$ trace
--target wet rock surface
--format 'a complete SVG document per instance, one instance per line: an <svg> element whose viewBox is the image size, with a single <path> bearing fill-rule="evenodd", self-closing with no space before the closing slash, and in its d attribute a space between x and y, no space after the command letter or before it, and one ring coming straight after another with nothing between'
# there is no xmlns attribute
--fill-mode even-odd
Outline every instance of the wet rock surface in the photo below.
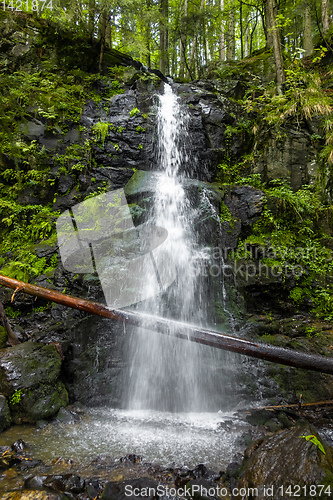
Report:
<svg viewBox="0 0 333 500"><path fill-rule="evenodd" d="M250 446L245 453L245 469L241 475L239 482L239 488L257 488L255 498L262 499L266 498L265 487L273 487L274 494L270 497L274 499L281 499L281 491L286 491L290 484L292 492L298 485L300 498L309 498L311 485L328 485L332 474L332 461L331 450L324 446L315 430L308 425L302 425L289 430L285 430L271 437L266 438L263 442L258 442ZM324 451L321 450L318 444L304 438L304 436L314 436ZM246 495L241 498L251 498L251 495Z"/></svg>
<svg viewBox="0 0 333 500"><path fill-rule="evenodd" d="M267 498L267 491L263 489L270 487L273 492L269 498L277 499L284 498L280 491L285 491L289 487L300 486L300 497L304 500L308 498L311 485L324 485L328 487L333 476L333 457L331 444L325 436L325 417L332 416L332 406L319 406L315 408L302 406L293 408L286 407L243 410L244 417L254 425L241 437L245 449L244 454L237 454L229 465L222 470L212 470L202 463L193 468L160 465L146 462L143 457L132 454L117 459L107 456L97 456L86 470L73 460L60 458L48 464L35 460L26 444L19 441L10 446L0 448L2 459L0 463L0 487L4 492L1 498L16 499L58 499L69 498L83 500L123 499L127 497L150 498L154 499L182 497L185 490L192 498L213 499ZM278 430L272 430L270 423L275 420L281 424ZM238 496L239 491L250 492ZM322 498L328 498L331 496L323 493ZM228 432L222 426L220 432ZM16 492L12 489L14 483Z"/></svg>
<svg viewBox="0 0 333 500"><path fill-rule="evenodd" d="M50 417L56 413L61 406L65 406L68 402L68 395L64 385L59 379L62 361L55 345L47 345L31 342L27 342L0 351L0 391L9 398L12 418L14 422L34 422L42 418Z"/></svg>

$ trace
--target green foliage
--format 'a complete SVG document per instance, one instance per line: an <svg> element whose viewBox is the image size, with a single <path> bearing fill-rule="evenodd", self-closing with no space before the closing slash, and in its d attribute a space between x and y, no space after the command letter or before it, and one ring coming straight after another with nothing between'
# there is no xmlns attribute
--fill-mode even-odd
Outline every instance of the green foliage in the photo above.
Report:
<svg viewBox="0 0 333 500"><path fill-rule="evenodd" d="M130 111L129 115L131 119L132 117L136 116L139 112L140 113L139 109L138 108L134 108Z"/></svg>
<svg viewBox="0 0 333 500"><path fill-rule="evenodd" d="M313 443L322 453L326 455L326 452L320 440L314 435L309 435L305 436L299 436L307 441L309 441Z"/></svg>
<svg viewBox="0 0 333 500"><path fill-rule="evenodd" d="M15 311L11 306L7 306L5 309L5 312L7 316L11 318L15 318L19 316L20 314L20 312L19 311Z"/></svg>
<svg viewBox="0 0 333 500"><path fill-rule="evenodd" d="M228 222L232 225L234 223L235 219L232 215L230 211L226 205L222 202L221 204L220 215L220 221L223 222Z"/></svg>
<svg viewBox="0 0 333 500"><path fill-rule="evenodd" d="M330 215L330 208L323 204L318 193L308 186L294 192L283 179L272 183L272 187L264 189L267 198L265 207L259 220L254 224L252 234L245 239L245 246L260 247L263 255L261 262L272 268L280 269L281 276L284 281L288 275L293 275L297 283L290 292L290 299L299 307L306 302L312 305L312 313L318 317L328 320L333 319L333 289L331 283L333 276L333 264L331 251L323 245L321 240L322 234L319 220ZM241 258L249 259L252 255L244 253ZM240 254L244 246L244 242L239 244ZM274 214L268 207L268 200L274 210ZM327 279L328 283L323 282L323 275Z"/></svg>
<svg viewBox="0 0 333 500"><path fill-rule="evenodd" d="M57 265L57 255L47 258L46 257L40 258L34 253L34 244L42 240L55 239L55 221L60 213L53 211L51 207L39 205L21 205L12 200L4 198L0 198L0 231L2 238L0 244L0 255L6 255L10 254L10 258L2 259L0 273L19 280L28 281L31 276L37 276L46 272L52 271Z"/></svg>
<svg viewBox="0 0 333 500"><path fill-rule="evenodd" d="M23 393L22 389L17 389L19 390L15 390L15 391L11 397L9 401L9 402L12 406L16 405L20 403L22 399Z"/></svg>
<svg viewBox="0 0 333 500"><path fill-rule="evenodd" d="M98 141L101 141L103 144L104 145L107 134L108 134L109 124L104 122L99 121L98 123L92 126L92 129Z"/></svg>

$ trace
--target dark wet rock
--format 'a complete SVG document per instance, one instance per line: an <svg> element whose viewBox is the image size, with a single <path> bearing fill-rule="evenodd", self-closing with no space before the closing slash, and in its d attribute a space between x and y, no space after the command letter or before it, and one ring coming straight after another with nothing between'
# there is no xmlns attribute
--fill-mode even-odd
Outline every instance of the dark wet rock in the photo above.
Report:
<svg viewBox="0 0 333 500"><path fill-rule="evenodd" d="M270 181L276 179L287 179L294 190L300 189L302 185L309 184L314 184L318 173L319 163L317 151L311 142L311 136L308 130L296 130L291 129L287 130L281 130L281 138L272 137L266 138L263 155L258 160L254 169L254 173L261 173L265 181Z"/></svg>
<svg viewBox="0 0 333 500"><path fill-rule="evenodd" d="M250 414L246 416L246 420L252 425L258 426L262 425L269 420L272 416L272 411L271 411L264 409L260 409L258 410L252 410Z"/></svg>
<svg viewBox="0 0 333 500"><path fill-rule="evenodd" d="M23 189L20 193L17 198L18 203L25 205L33 205L46 204L52 202L54 195L54 189L50 187L46 188L36 185L34 186L30 186Z"/></svg>
<svg viewBox="0 0 333 500"><path fill-rule="evenodd" d="M15 465L20 463L20 458L17 456L15 451L10 447L5 446L1 446L0 449L0 470L3 469L7 469Z"/></svg>
<svg viewBox="0 0 333 500"><path fill-rule="evenodd" d="M1 432L11 425L11 417L7 399L4 395L0 394L0 432Z"/></svg>
<svg viewBox="0 0 333 500"><path fill-rule="evenodd" d="M3 393L10 398L10 407L13 419L17 422L31 422L54 415L60 408L68 403L68 395L63 383L58 380L60 373L62 361L54 345L47 345L31 342L27 342L0 351L0 387Z"/></svg>
<svg viewBox="0 0 333 500"><path fill-rule="evenodd" d="M220 495L217 486L218 486L216 482L212 481L202 478L198 479L194 479L188 482L186 486L188 490L191 497L195 499L219 499ZM221 485L220 486L221 489Z"/></svg>
<svg viewBox="0 0 333 500"><path fill-rule="evenodd" d="M260 217L264 207L264 193L261 191L250 186L237 186L231 188L224 198L224 202L227 207L235 218L241 221L241 233L243 237L248 235L251 227Z"/></svg>
<svg viewBox="0 0 333 500"><path fill-rule="evenodd" d="M88 498L92 500L98 497L102 491L103 490L103 486L101 482L97 479L86 480L85 491L88 496Z"/></svg>
<svg viewBox="0 0 333 500"><path fill-rule="evenodd" d="M4 493L1 498L4 500L65 500L69 498L61 494L57 494L49 492L43 491L31 490L10 492Z"/></svg>
<svg viewBox="0 0 333 500"><path fill-rule="evenodd" d="M205 477L205 476L207 472L207 467L203 464L198 464L193 470L193 474L195 478L198 478Z"/></svg>
<svg viewBox="0 0 333 500"><path fill-rule="evenodd" d="M145 477L141 478L135 479L125 481L120 483L116 482L109 482L105 487L101 497L102 500L107 500L144 499L152 500L158 498L157 492L158 482L152 479Z"/></svg>
<svg viewBox="0 0 333 500"><path fill-rule="evenodd" d="M85 485L85 481L77 475L73 474L67 474L63 475L53 475L47 476L43 482L43 486L56 491L74 493L72 494L81 493L84 489Z"/></svg>
<svg viewBox="0 0 333 500"><path fill-rule="evenodd" d="M72 189L74 185L74 179L71 175L67 174L66 175L62 174L61 174L59 178L58 187L58 192L60 195L64 195Z"/></svg>
<svg viewBox="0 0 333 500"><path fill-rule="evenodd" d="M308 425L304 425L280 432L266 439L256 447L251 444L251 450L247 450L247 458L243 465L243 470L238 484L238 488L258 488L258 493L255 498L262 499L266 498L264 489L264 485L274 486L274 494L269 498L281 500L280 487L284 487L298 485L302 487L321 484L327 484L332 476L333 466L331 450L322 443L314 428ZM313 442L305 440L302 436L315 436L325 451L325 455ZM250 499L250 496L244 495L243 499ZM309 495L305 495L301 498L309 498Z"/></svg>
<svg viewBox="0 0 333 500"><path fill-rule="evenodd" d="M41 419L42 420L37 420L35 424L36 426L36 428L40 429L44 429L49 423L48 421Z"/></svg>
<svg viewBox="0 0 333 500"><path fill-rule="evenodd" d="M13 443L12 446L13 451L14 451L17 453L21 453L28 448L27 444L21 439L19 439Z"/></svg>
<svg viewBox="0 0 333 500"><path fill-rule="evenodd" d="M30 489L42 489L43 487L43 485L47 478L47 475L41 476L35 475L37 476L31 476L26 479L24 483L25 488Z"/></svg>
<svg viewBox="0 0 333 500"><path fill-rule="evenodd" d="M133 463L131 464L141 463L142 461L142 456L139 456L134 454L130 454L120 458L120 462L127 463Z"/></svg>
<svg viewBox="0 0 333 500"><path fill-rule="evenodd" d="M36 119L32 119L34 120L28 121L23 125L22 124L21 129L23 133L29 140L33 140L37 139L44 134L46 126L40 121Z"/></svg>
<svg viewBox="0 0 333 500"><path fill-rule="evenodd" d="M73 424L81 418L73 411L68 410L70 409L65 408L61 408L58 412L56 417L58 422L65 424Z"/></svg>

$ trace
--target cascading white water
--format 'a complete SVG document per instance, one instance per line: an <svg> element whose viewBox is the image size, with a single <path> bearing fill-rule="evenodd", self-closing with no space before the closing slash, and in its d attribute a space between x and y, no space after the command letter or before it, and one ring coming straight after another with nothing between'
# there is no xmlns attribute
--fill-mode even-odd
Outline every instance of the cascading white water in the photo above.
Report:
<svg viewBox="0 0 333 500"><path fill-rule="evenodd" d="M181 106L170 85L165 85L164 94L159 97L160 103L157 116L158 126L158 167L160 171L156 185L153 213L149 222L168 230L167 249L173 260L177 273L176 281L162 294L156 296L143 304L143 308L148 313L198 325L207 323L207 297L201 278L197 272L206 256L205 249L199 246L192 224L197 207L192 206L183 186L184 176L181 171L182 164L191 161L186 152L188 140L188 114ZM222 390L222 381L217 379L216 353L210 348L154 332L147 331L143 328L133 334L130 349L130 368L126 406L131 409L150 409L166 411L206 411L210 408L219 409ZM151 286L148 274L146 287Z"/></svg>
<svg viewBox="0 0 333 500"><path fill-rule="evenodd" d="M133 331L127 326L125 339L129 339L129 352L130 370L120 387L124 393L122 405L124 409L98 408L88 410L86 416L76 423L48 426L44 429L19 429L17 436L14 427L1 434L0 445L9 445L20 438L28 442L36 457L59 466L58 456L74 459L77 472L97 462L99 471L92 469L91 477L99 477L101 456L118 458L133 453L142 456L144 461L161 464L168 467L172 464L194 468L199 462L218 471L226 467L236 451L243 451L237 438L248 426L232 413L217 411L226 409L225 397L233 399L235 391L232 386L232 355L218 350L141 328ZM164 292L140 303L137 307L150 314L198 325L209 326L214 322L211 318L214 299L223 310L224 281L211 279L210 273L200 272L218 260L212 259L212 246L219 229L219 218L208 194L201 184L188 180L182 172L184 164L191 166L191 156L185 151L191 146L188 132L189 118L170 87L166 84L158 111L158 171L153 208L147 226L158 226L168 230L167 249L177 270L177 278ZM147 290L141 296L150 297L150 289L154 290L152 276L143 268ZM95 368L103 374L103 368L97 355ZM102 338L96 352L105 347ZM188 184L192 186L193 200L189 195ZM198 219L200 224L201 235L197 234ZM213 219L213 226L208 226Z"/></svg>

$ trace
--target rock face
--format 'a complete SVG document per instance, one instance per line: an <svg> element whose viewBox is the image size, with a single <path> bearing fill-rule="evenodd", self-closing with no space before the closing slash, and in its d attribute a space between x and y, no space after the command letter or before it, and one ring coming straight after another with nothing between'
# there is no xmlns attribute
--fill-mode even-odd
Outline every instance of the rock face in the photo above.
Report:
<svg viewBox="0 0 333 500"><path fill-rule="evenodd" d="M274 137L269 137L265 145L262 158L257 161L253 169L253 173L260 173L265 181L270 181L276 179L286 179L294 190L298 190L304 185L308 184L312 185L315 183L318 172L319 165L317 157L317 152L311 141L311 136L307 129L296 130L290 129L278 140Z"/></svg>
<svg viewBox="0 0 333 500"><path fill-rule="evenodd" d="M269 498L280 499L288 496L287 487L291 485L292 496L296 493L299 498L306 499L312 496L320 498L318 489L318 496L309 494L311 485L323 485L328 486L332 476L333 466L331 450L323 444L313 428L308 425L302 425L289 430L285 430L268 438L264 442L250 445L245 455L246 459L245 471L241 475L238 486L248 492L252 488L257 488L255 496L248 495L242 496L243 500L252 498L263 499L267 498L267 487L272 488ZM314 436L323 448L325 453L314 443L306 440L302 436ZM330 495L323 494L321 498L329 498ZM299 490L295 490L299 485Z"/></svg>
<svg viewBox="0 0 333 500"><path fill-rule="evenodd" d="M0 394L0 433L5 429L10 426L11 422L11 417L9 408L6 397Z"/></svg>
<svg viewBox="0 0 333 500"><path fill-rule="evenodd" d="M0 391L9 398L12 417L15 422L31 422L54 415L60 408L68 403L68 394L63 384L59 379L62 361L54 345L47 345L31 342L27 342L10 348L0 350Z"/></svg>

